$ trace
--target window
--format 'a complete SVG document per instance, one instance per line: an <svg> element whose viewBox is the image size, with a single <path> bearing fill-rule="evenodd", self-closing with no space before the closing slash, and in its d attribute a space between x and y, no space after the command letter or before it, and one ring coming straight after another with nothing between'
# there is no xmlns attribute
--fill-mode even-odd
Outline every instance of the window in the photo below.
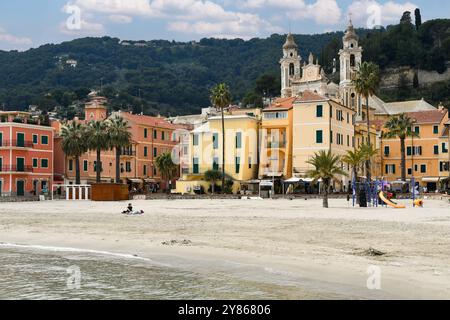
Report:
<svg viewBox="0 0 450 320"><path fill-rule="evenodd" d="M347 114L347 124L351 123L350 122L350 116L348 112Z"/></svg>
<svg viewBox="0 0 450 320"><path fill-rule="evenodd" d="M38 135L37 134L33 134L32 138L33 140L33 144L38 144Z"/></svg>
<svg viewBox="0 0 450 320"><path fill-rule="evenodd" d="M434 154L437 155L439 154L439 147L440 146L436 145L434 147Z"/></svg>
<svg viewBox="0 0 450 320"><path fill-rule="evenodd" d="M146 128L144 128L144 138L148 138L148 129Z"/></svg>
<svg viewBox="0 0 450 320"><path fill-rule="evenodd" d="M49 166L49 160L47 159L41 159L41 167L44 168L48 168Z"/></svg>
<svg viewBox="0 0 450 320"><path fill-rule="evenodd" d="M24 147L25 145L25 134L23 133L17 133L17 137L16 146L19 147Z"/></svg>
<svg viewBox="0 0 450 320"><path fill-rule="evenodd" d="M422 173L426 173L427 171L427 166L425 165L421 165L420 168L420 172Z"/></svg>
<svg viewBox="0 0 450 320"><path fill-rule="evenodd" d="M350 144L350 138L348 134L347 136L347 145L349 148Z"/></svg>
<svg viewBox="0 0 450 320"><path fill-rule="evenodd" d="M316 133L316 143L320 144L323 143L323 131L321 130L317 130Z"/></svg>
<svg viewBox="0 0 450 320"><path fill-rule="evenodd" d="M410 175L412 175L412 168L408 168L407 170L407 174Z"/></svg>
<svg viewBox="0 0 450 320"><path fill-rule="evenodd" d="M435 134L439 134L439 126L435 125L434 127L433 125L433 133Z"/></svg>
<svg viewBox="0 0 450 320"><path fill-rule="evenodd" d="M236 157L235 160L235 173L238 174L240 173L240 157Z"/></svg>
<svg viewBox="0 0 450 320"><path fill-rule="evenodd" d="M48 145L49 143L49 137L45 135L42 135L41 138L41 144L44 145Z"/></svg>
<svg viewBox="0 0 450 320"><path fill-rule="evenodd" d="M440 162L440 172L445 172L449 171L449 162Z"/></svg>
<svg viewBox="0 0 450 320"><path fill-rule="evenodd" d="M153 133L153 138L156 139L157 139L157 130L154 130Z"/></svg>
<svg viewBox="0 0 450 320"><path fill-rule="evenodd" d="M147 176L147 165L144 165L143 168L143 175L146 176Z"/></svg>
<svg viewBox="0 0 450 320"><path fill-rule="evenodd" d="M252 157L249 157L248 160L248 168L251 169L252 169Z"/></svg>
<svg viewBox="0 0 450 320"><path fill-rule="evenodd" d="M131 168L131 162L127 161L126 164L126 172L128 172L128 173L132 171Z"/></svg>
<svg viewBox="0 0 450 320"><path fill-rule="evenodd" d="M144 147L144 157L148 157L148 147Z"/></svg>
<svg viewBox="0 0 450 320"><path fill-rule="evenodd" d="M416 163L414 166L414 171L417 172L418 170L418 166Z"/></svg>
<svg viewBox="0 0 450 320"><path fill-rule="evenodd" d="M287 119L288 117L288 113L286 112L267 112L265 113L264 114L264 118L269 120L270 119Z"/></svg>
<svg viewBox="0 0 450 320"><path fill-rule="evenodd" d="M289 66L289 75L292 76L295 74L295 67L293 63L292 62Z"/></svg>
<svg viewBox="0 0 450 320"><path fill-rule="evenodd" d="M213 159L213 170L218 171L219 169L219 158L215 157Z"/></svg>
<svg viewBox="0 0 450 320"><path fill-rule="evenodd" d="M316 108L316 117L319 118L323 117L323 106L321 105L317 105Z"/></svg>
<svg viewBox="0 0 450 320"><path fill-rule="evenodd" d="M193 137L193 146L198 146L199 144L199 138L198 134L194 134Z"/></svg>
<svg viewBox="0 0 450 320"><path fill-rule="evenodd" d="M447 143L442 143L442 153L448 153L448 147Z"/></svg>
<svg viewBox="0 0 450 320"><path fill-rule="evenodd" d="M384 154L385 156L389 156L390 154L390 147L389 146L385 146L384 149Z"/></svg>
<svg viewBox="0 0 450 320"><path fill-rule="evenodd" d="M331 144L335 142L333 142L334 138L333 135L333 131L331 129L330 134L330 142Z"/></svg>
<svg viewBox="0 0 450 320"><path fill-rule="evenodd" d="M193 158L193 173L195 174L199 174L199 162L198 158Z"/></svg>
<svg viewBox="0 0 450 320"><path fill-rule="evenodd" d="M411 156L412 154L412 147L407 147L407 156Z"/></svg>
<svg viewBox="0 0 450 320"><path fill-rule="evenodd" d="M418 136L420 133L420 127L418 126L417 125L414 129L415 132Z"/></svg>
<svg viewBox="0 0 450 320"><path fill-rule="evenodd" d="M71 158L69 161L69 171L73 171L73 161Z"/></svg>
<svg viewBox="0 0 450 320"><path fill-rule="evenodd" d="M331 104L330 105L330 118L334 117L333 116L333 108Z"/></svg>
<svg viewBox="0 0 450 320"><path fill-rule="evenodd" d="M86 172L88 171L88 160L84 160L83 163L83 171Z"/></svg>
<svg viewBox="0 0 450 320"><path fill-rule="evenodd" d="M407 148L407 156L423 155L422 154L422 148L421 146L417 146L413 147L409 146Z"/></svg>
<svg viewBox="0 0 450 320"><path fill-rule="evenodd" d="M165 133L163 130L161 133L161 140L165 140Z"/></svg>
<svg viewBox="0 0 450 320"><path fill-rule="evenodd" d="M3 159L4 158L0 157L0 173L3 169ZM1 189L1 179L0 182L0 194L2 190Z"/></svg>
<svg viewBox="0 0 450 320"><path fill-rule="evenodd" d="M214 133L213 136L213 149L218 149L219 147L219 138L218 133Z"/></svg>
<svg viewBox="0 0 450 320"><path fill-rule="evenodd" d="M242 134L241 132L237 132L236 135L236 149L240 149L242 146Z"/></svg>
<svg viewBox="0 0 450 320"><path fill-rule="evenodd" d="M3 134L4 133L0 132L0 146L3 146Z"/></svg>
<svg viewBox="0 0 450 320"><path fill-rule="evenodd" d="M157 157L158 155L158 149L155 147L153 150L153 157Z"/></svg>
<svg viewBox="0 0 450 320"><path fill-rule="evenodd" d="M38 159L37 158L33 158L32 160L32 164L33 168L38 168Z"/></svg>
<svg viewBox="0 0 450 320"><path fill-rule="evenodd" d="M157 173L157 169L155 166L153 169L153 176L157 176L158 172Z"/></svg>
<svg viewBox="0 0 450 320"><path fill-rule="evenodd" d="M395 174L396 170L396 167L393 163L392 165L388 164L385 167L385 173L388 174Z"/></svg>

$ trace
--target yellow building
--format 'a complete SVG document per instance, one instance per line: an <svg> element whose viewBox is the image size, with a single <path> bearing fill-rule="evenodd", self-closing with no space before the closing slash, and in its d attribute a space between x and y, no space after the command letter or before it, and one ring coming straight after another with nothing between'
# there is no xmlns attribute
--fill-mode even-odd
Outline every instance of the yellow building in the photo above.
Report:
<svg viewBox="0 0 450 320"><path fill-rule="evenodd" d="M307 163L316 153L322 150L330 150L335 154L341 156L345 155L348 150L354 150L354 121L355 111L335 101L317 94L310 91L306 91L294 102L293 115L293 176L299 178L303 178L307 179L307 172L314 168ZM349 172L349 177L341 177L340 183L334 183L334 190L341 191L346 191L350 177L351 169L342 163L342 168Z"/></svg>
<svg viewBox="0 0 450 320"><path fill-rule="evenodd" d="M250 182L257 177L259 164L258 159L259 120L253 116L244 114L242 115L225 115L225 171L228 179L233 181L232 189L235 194ZM177 183L176 193L184 194L192 194L200 191L201 187L206 194L211 186L210 182L204 180L204 173L209 170L222 170L222 122L220 116L210 117L205 124L191 132L190 137L190 145L189 150L190 160L189 173L184 175ZM216 184L221 185L220 180Z"/></svg>
<svg viewBox="0 0 450 320"><path fill-rule="evenodd" d="M429 192L433 192L442 189L449 177L449 146L448 129L446 125L449 121L449 115L447 110L443 107L439 109L409 113L405 114L416 122L412 130L419 134L419 138L407 138L406 143L406 168L408 182L414 177L417 183L422 187L426 187ZM394 181L401 178L401 151L399 139L382 139L382 168L384 172L384 178L390 181Z"/></svg>
<svg viewBox="0 0 450 320"><path fill-rule="evenodd" d="M292 163L293 131L293 104L297 97L290 97L278 99L269 107L263 110L261 137L261 150L259 174L260 179L277 177L279 178L288 179L292 177Z"/></svg>

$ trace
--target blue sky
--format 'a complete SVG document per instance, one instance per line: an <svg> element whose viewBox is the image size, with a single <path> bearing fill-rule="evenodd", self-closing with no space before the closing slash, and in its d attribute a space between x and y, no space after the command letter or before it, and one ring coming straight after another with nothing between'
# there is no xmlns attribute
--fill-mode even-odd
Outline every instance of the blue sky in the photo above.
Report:
<svg viewBox="0 0 450 320"><path fill-rule="evenodd" d="M417 7L421 8L423 20L435 18L450 18L450 1L442 0L412 0L398 1L366 0L139 0L0 0L0 50L24 50L47 43L56 43L86 36L101 36L106 35L131 40L142 40L161 39L185 41L202 39L203 37L238 38L266 37L273 33L286 33L290 29L295 33L318 33L345 29L350 13L355 25L365 27L373 25L375 21L384 25L397 22L404 10L413 10Z"/></svg>

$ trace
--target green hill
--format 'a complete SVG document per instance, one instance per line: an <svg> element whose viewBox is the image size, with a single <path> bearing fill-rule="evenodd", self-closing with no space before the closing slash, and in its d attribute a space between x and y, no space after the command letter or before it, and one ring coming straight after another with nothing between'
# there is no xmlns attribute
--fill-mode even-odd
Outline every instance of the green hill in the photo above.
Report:
<svg viewBox="0 0 450 320"><path fill-rule="evenodd" d="M241 101L247 93L253 91L257 79L265 74L271 74L278 78L282 46L286 35L273 35L267 39L235 40L202 39L198 42L187 43L163 41L145 41L120 43L119 39L106 37L102 38L85 38L59 44L50 44L23 52L12 51L8 52L0 51L0 105L8 109L24 109L34 103L47 111L61 105L69 117L78 111L68 106L77 101L83 101L91 88L101 90L111 100L112 109L132 109L136 112L143 110L150 115L160 113L166 115L197 113L200 108L209 105L209 89L219 81L230 84L235 102ZM445 61L450 60L450 20L434 20L424 23L417 31L412 24L404 24L374 31L358 30L364 50L364 57L378 63L381 68L404 65L408 65L441 72L445 71ZM295 35L299 47L304 60L311 52L320 57L319 61L329 73L332 68L332 61L341 46L342 31L315 35ZM76 60L76 67L70 66L66 60Z"/></svg>

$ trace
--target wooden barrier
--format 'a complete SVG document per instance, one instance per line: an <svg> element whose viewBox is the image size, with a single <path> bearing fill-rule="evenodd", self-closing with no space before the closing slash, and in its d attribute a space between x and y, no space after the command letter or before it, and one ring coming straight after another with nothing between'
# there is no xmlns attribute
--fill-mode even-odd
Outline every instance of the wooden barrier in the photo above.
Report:
<svg viewBox="0 0 450 320"><path fill-rule="evenodd" d="M124 201L129 200L129 194L128 185L124 184L116 184L105 183L101 184L92 184L91 193L91 201Z"/></svg>

